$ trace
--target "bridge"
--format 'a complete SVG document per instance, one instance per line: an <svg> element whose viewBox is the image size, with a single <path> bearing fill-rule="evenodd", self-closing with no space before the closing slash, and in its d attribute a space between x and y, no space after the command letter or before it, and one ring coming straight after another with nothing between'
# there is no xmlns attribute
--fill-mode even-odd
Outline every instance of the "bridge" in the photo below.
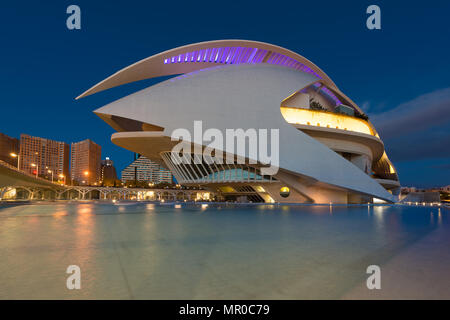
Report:
<svg viewBox="0 0 450 320"><path fill-rule="evenodd" d="M90 186L70 186L64 185L47 180L17 169L17 168L5 162L0 160L0 201L5 200L88 200L92 199L105 200L142 200L179 201L210 200L210 192L203 190L188 190L179 188L173 189L157 189L139 188Z"/></svg>
<svg viewBox="0 0 450 320"><path fill-rule="evenodd" d="M0 201L6 196L7 198L14 197L18 190L19 190L21 194L25 193L27 195L26 199L34 199L40 194L42 198L49 197L53 193L64 189L63 185L56 183L50 181L20 170L17 168L1 160L0 161Z"/></svg>
<svg viewBox="0 0 450 320"><path fill-rule="evenodd" d="M209 200L210 195L210 191L200 190L170 189L159 189L116 187L83 186L82 186L66 186L64 190L60 190L55 192L56 199L66 199L87 200L91 199L106 200L137 200L182 201Z"/></svg>

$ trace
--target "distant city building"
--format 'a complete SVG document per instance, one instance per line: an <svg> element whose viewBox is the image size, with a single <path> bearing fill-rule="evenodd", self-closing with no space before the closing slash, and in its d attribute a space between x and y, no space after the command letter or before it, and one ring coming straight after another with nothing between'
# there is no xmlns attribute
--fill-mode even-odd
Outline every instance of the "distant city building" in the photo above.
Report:
<svg viewBox="0 0 450 320"><path fill-rule="evenodd" d="M421 189L414 187L402 187L401 189L401 193L406 194L414 192L437 192L450 193L450 185L446 186L438 187L425 188Z"/></svg>
<svg viewBox="0 0 450 320"><path fill-rule="evenodd" d="M10 164L10 165L17 166L18 157L12 158L11 153L18 155L19 153L20 148L19 139L8 136L2 133L0 133L0 160L4 161Z"/></svg>
<svg viewBox="0 0 450 320"><path fill-rule="evenodd" d="M99 183L101 179L101 147L90 139L87 139L82 141L71 144L71 179L81 184L93 185Z"/></svg>
<svg viewBox="0 0 450 320"><path fill-rule="evenodd" d="M113 161L108 157L106 157L106 159L101 161L101 184L104 186L114 186L117 180L117 176L116 169L115 169Z"/></svg>
<svg viewBox="0 0 450 320"><path fill-rule="evenodd" d="M33 174L37 173L42 176L48 176L52 173L55 178L61 174L65 175L67 177L69 173L69 145L63 142L60 142L44 138L31 136L26 134L21 134L20 139L20 169Z"/></svg>
<svg viewBox="0 0 450 320"><path fill-rule="evenodd" d="M143 156L141 156L129 165L122 171L121 178L122 182L131 181L147 181L155 184L164 182L168 183L172 183L172 176L171 172L160 165L158 163L154 162Z"/></svg>
<svg viewBox="0 0 450 320"><path fill-rule="evenodd" d="M422 191L420 192L411 192L401 199L401 202L407 203L410 202L416 203L414 202L423 203L438 203L441 201L440 198L440 193L436 191Z"/></svg>
<svg viewBox="0 0 450 320"><path fill-rule="evenodd" d="M450 186L443 186L441 187L434 187L425 189L422 191L429 192L438 192L449 193L450 191Z"/></svg>
<svg viewBox="0 0 450 320"><path fill-rule="evenodd" d="M406 194L413 192L417 192L418 191L416 187L402 187L401 189L401 193Z"/></svg>

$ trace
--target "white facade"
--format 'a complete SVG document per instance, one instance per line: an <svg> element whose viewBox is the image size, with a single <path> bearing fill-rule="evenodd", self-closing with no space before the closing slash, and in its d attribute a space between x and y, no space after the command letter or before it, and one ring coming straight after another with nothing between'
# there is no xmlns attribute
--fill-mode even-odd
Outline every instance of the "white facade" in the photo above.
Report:
<svg viewBox="0 0 450 320"><path fill-rule="evenodd" d="M370 122L362 119L362 111L316 66L301 56L282 48L258 42L233 40L207 42L179 48L146 59L122 70L87 91L83 96L125 83L141 79L145 73L147 77L163 75L165 66L168 74L181 73L186 70L192 71L137 92L98 109L94 112L119 132L112 135L112 141L122 147L141 154L170 168L179 182L201 184L227 196L239 197L253 192L266 202L359 203L368 202L375 198L391 201L397 200L394 195L399 189L398 177L392 164L385 153L383 144ZM277 129L279 133L279 172L268 179L257 178L261 163L244 167L224 168L202 165L189 167L176 166L164 155L171 151L175 143L169 139L175 129L184 128L192 131L194 121L202 120L204 129L215 128L223 132L227 129ZM351 107L357 116L353 117L333 112L341 104ZM237 156L250 160L247 153L242 154L236 149L233 153ZM195 143L191 140L186 139L185 143ZM279 192L288 188L291 192ZM267 148L271 150L270 139ZM226 177L236 177L230 180Z"/></svg>

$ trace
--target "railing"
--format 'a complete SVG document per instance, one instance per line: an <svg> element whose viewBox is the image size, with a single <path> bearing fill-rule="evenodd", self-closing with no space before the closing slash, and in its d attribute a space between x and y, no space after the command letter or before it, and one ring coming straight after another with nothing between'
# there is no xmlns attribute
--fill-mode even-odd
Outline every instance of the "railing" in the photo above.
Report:
<svg viewBox="0 0 450 320"><path fill-rule="evenodd" d="M36 175L29 173L25 171L19 170L16 166L12 166L12 165L2 160L0 160L0 165L8 168L26 176L39 180L39 181L51 184L58 186L61 186L61 184L39 177L36 176Z"/></svg>
<svg viewBox="0 0 450 320"><path fill-rule="evenodd" d="M208 163L200 156L192 154L185 156L188 161L185 163L182 162L178 164L172 161L171 152L165 152L160 154L166 164L173 173L179 183L231 183L268 182L268 183L276 181L272 176L262 176L259 169L243 164L236 164L216 163L212 157Z"/></svg>

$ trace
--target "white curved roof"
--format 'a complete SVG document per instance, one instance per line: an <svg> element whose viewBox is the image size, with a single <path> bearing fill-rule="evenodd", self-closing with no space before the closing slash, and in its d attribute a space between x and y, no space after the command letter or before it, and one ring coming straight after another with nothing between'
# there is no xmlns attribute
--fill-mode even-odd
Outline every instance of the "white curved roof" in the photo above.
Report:
<svg viewBox="0 0 450 320"><path fill-rule="evenodd" d="M125 84L141 80L162 76L182 74L223 64L242 64L246 63L255 64L272 64L285 66L302 72L311 74L315 76L348 104L362 113L357 105L340 91L331 79L316 65L302 56L290 50L274 45L262 42L245 40L218 40L197 43L179 47L151 56L126 67L95 85L76 98L77 99L108 89Z"/></svg>

